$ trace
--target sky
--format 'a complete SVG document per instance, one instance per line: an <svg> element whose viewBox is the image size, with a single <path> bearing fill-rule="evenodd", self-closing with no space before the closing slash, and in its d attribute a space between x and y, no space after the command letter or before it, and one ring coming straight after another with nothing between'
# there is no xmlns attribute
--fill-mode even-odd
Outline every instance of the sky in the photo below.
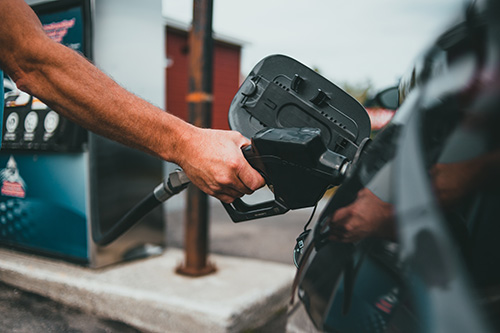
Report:
<svg viewBox="0 0 500 333"><path fill-rule="evenodd" d="M408 70L416 57L453 18L461 1L457 0L255 0L248 1L232 0L213 0L214 7L213 18L213 31L217 34L243 41L241 71L246 76L257 62L268 55L280 53L290 56L310 67L318 69L321 74L335 83L365 84L369 81L376 91L396 84L400 76ZM192 21L192 0L163 0L163 16L188 24Z"/></svg>

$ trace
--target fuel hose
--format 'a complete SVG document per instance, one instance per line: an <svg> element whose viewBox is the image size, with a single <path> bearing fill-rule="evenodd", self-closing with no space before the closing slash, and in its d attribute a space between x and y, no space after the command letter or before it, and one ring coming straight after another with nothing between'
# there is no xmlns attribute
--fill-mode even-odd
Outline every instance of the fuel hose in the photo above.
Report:
<svg viewBox="0 0 500 333"><path fill-rule="evenodd" d="M104 246L108 245L122 235L138 222L144 216L163 202L167 200L171 197L179 193L187 187L190 182L190 180L182 170L177 170L169 174L169 175L163 182L156 187L152 193L151 193L138 203L130 210L116 223L107 231L102 234L100 228L92 228L92 236L94 241L97 245Z"/></svg>

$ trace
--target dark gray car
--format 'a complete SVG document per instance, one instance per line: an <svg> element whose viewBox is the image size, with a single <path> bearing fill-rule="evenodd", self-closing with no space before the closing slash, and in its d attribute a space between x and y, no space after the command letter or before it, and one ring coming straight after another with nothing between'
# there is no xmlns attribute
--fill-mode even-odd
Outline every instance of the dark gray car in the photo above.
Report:
<svg viewBox="0 0 500 333"><path fill-rule="evenodd" d="M323 211L309 239L309 251L305 251L298 272L298 294L315 326L323 331L358 332L396 331L401 332L483 332L499 330L500 262L500 161L500 5L495 1L472 1L465 6L456 22L436 40L401 81L399 88L400 107L392 121L364 150L360 161ZM338 212L350 208L367 216L366 224L371 226L369 232L346 228L349 223L348 216L337 220Z"/></svg>

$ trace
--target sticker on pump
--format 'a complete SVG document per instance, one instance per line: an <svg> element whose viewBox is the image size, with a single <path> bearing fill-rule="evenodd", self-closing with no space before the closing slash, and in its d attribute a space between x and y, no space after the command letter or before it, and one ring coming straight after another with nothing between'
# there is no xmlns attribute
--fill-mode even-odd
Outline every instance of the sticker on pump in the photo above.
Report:
<svg viewBox="0 0 500 333"><path fill-rule="evenodd" d="M36 112L32 111L26 116L24 124L26 132L31 133L33 133L35 130L38 124L38 115Z"/></svg>
<svg viewBox="0 0 500 333"><path fill-rule="evenodd" d="M11 113L10 113L6 120L6 128L7 132L12 133L16 130L19 124L19 117L18 113L14 112L13 112Z"/></svg>
<svg viewBox="0 0 500 333"><path fill-rule="evenodd" d="M35 97L33 97L32 105L31 109L34 110L44 110L48 108L46 104L45 104L37 98Z"/></svg>
<svg viewBox="0 0 500 333"><path fill-rule="evenodd" d="M34 111L30 111L32 112L28 113L24 121L24 126L25 130L24 137L24 141L33 141L35 137L35 131L38 125L38 116L37 112Z"/></svg>
<svg viewBox="0 0 500 333"><path fill-rule="evenodd" d="M0 170L1 191L0 191L1 195L20 198L24 198L26 195L26 185L24 181L20 175L15 159L11 155L7 163L6 168Z"/></svg>
<svg viewBox="0 0 500 333"><path fill-rule="evenodd" d="M11 112L8 116L5 123L6 129L6 131L3 139L6 141L15 141L17 136L16 135L16 129L18 128L19 124L19 114L15 112Z"/></svg>
<svg viewBox="0 0 500 333"><path fill-rule="evenodd" d="M56 129L59 123L59 115L54 111L50 111L46 116L44 122L44 127L46 132L49 133L53 133Z"/></svg>
<svg viewBox="0 0 500 333"><path fill-rule="evenodd" d="M6 93L4 97L5 99L5 105L7 108L12 107L24 106L28 104L30 100L31 96L25 92L22 91L18 89L14 90Z"/></svg>

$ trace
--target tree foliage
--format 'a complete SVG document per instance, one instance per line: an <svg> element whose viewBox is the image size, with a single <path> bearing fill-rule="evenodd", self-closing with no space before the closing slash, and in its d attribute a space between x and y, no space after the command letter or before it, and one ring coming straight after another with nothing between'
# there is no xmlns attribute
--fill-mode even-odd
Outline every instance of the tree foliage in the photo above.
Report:
<svg viewBox="0 0 500 333"><path fill-rule="evenodd" d="M368 97L372 94L374 89L373 84L370 79L366 79L366 80L362 82L358 82L354 83L345 81L340 82L333 80L335 79L327 78L341 88L356 99L356 100L362 104L366 101ZM314 65L313 70L321 74L320 69Z"/></svg>
<svg viewBox="0 0 500 333"><path fill-rule="evenodd" d="M373 84L369 79L363 82L354 83L346 82L342 82L339 86L349 94L355 98L356 100L362 104L364 104L368 97L372 94L373 90Z"/></svg>

